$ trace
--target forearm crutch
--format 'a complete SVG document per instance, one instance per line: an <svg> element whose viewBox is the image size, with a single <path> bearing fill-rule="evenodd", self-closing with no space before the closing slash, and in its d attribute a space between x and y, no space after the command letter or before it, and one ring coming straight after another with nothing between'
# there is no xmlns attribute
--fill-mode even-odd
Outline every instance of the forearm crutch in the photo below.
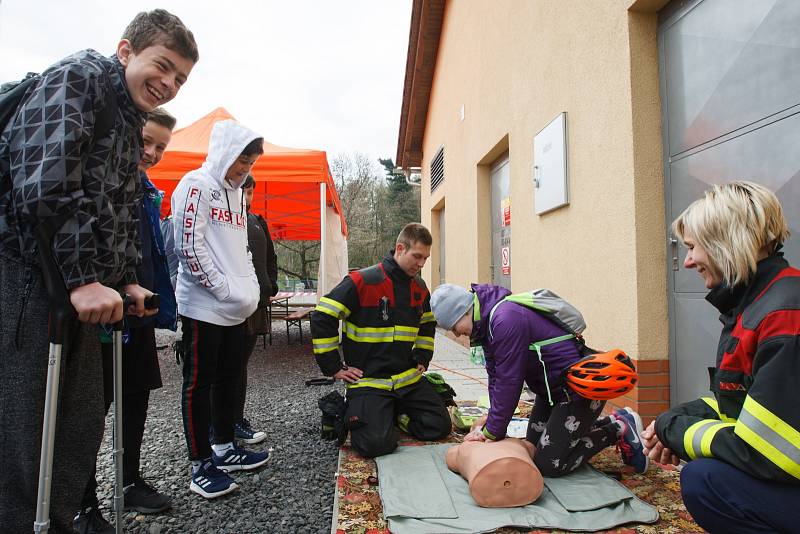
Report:
<svg viewBox="0 0 800 534"><path fill-rule="evenodd" d="M123 408L122 371L123 338L124 318L113 325L113 417L112 436L114 471L114 498L115 530L117 534L121 534L123 530L124 495L123 488L123 455L124 455L122 414ZM159 305L159 297L157 293L145 299L145 309L156 309ZM128 306L132 304L131 298L127 295L123 295L123 310L127 311Z"/></svg>
<svg viewBox="0 0 800 534"><path fill-rule="evenodd" d="M66 332L70 321L74 316L74 310L70 304L68 292L52 255L51 244L55 232L63 223L66 217L44 220L37 228L36 235L40 265L49 303L49 322L48 326L49 346L48 365L39 471L36 518L34 525L34 533L48 533L50 525L49 516L55 431L58 405L61 354Z"/></svg>
<svg viewBox="0 0 800 534"><path fill-rule="evenodd" d="M115 530L116 534L122 534L123 528L124 495L123 490L123 457L124 453L122 427L122 356L123 342L122 335L124 319L113 324L113 415L112 438L114 470L114 498ZM130 303L128 295L123 298L123 308L125 311Z"/></svg>

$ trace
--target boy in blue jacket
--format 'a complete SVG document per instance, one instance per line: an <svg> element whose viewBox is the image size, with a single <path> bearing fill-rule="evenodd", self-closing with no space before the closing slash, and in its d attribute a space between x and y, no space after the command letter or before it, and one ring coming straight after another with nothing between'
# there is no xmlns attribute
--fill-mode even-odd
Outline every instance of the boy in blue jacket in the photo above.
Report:
<svg viewBox="0 0 800 534"><path fill-rule="evenodd" d="M144 514L161 512L171 507L171 497L159 492L140 476L140 454L149 401L150 391L162 387L155 335L155 327L176 330L176 303L169 276L159 219L161 194L147 177L146 171L160 161L170 140L176 119L163 109L157 108L149 114L142 132L144 153L139 165L143 193L139 214L142 262L136 272L140 285L160 295L160 306L157 316L140 318L132 317L126 320L126 334L122 357L123 427L123 485L125 507ZM112 532L114 528L102 517L96 493L97 482L94 476L89 480L80 511L74 521L73 528L81 534ZM105 407L107 412L113 399L113 346L109 339L102 344Z"/></svg>

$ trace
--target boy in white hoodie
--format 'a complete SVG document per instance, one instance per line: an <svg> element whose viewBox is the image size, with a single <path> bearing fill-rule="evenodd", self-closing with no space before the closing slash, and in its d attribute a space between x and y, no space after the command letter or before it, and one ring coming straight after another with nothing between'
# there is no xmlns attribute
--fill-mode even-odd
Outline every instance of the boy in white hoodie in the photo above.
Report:
<svg viewBox="0 0 800 534"><path fill-rule="evenodd" d="M234 409L239 374L246 341L245 321L255 310L259 300L259 287L247 246L247 214L240 186L263 151L263 138L233 120L215 123L211 134L207 158L201 168L187 173L177 186L171 198L176 252L180 260L176 288L178 311L181 317L184 349L182 404L184 429L192 467L191 490L209 499L233 492L238 486L226 472L255 469L267 462L268 452L247 451L234 446ZM213 430L214 444L209 445L209 422Z"/></svg>

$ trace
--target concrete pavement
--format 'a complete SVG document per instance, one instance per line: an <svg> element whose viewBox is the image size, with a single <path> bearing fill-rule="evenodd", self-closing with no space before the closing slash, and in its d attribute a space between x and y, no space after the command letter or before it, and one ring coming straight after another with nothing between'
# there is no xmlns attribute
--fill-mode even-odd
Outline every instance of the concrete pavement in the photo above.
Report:
<svg viewBox="0 0 800 534"><path fill-rule="evenodd" d="M477 401L479 397L488 394L488 382L486 370L483 366L476 366L471 362L469 349L457 343L446 336L441 329L437 328L434 355L428 370L440 373L448 384L452 386L456 392L456 401L470 400Z"/></svg>

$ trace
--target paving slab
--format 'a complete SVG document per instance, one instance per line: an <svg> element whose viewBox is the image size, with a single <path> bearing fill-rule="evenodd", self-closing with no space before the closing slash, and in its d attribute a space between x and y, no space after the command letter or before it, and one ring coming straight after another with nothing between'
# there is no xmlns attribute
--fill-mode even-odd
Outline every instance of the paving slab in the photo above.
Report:
<svg viewBox="0 0 800 534"><path fill-rule="evenodd" d="M485 368L481 365L476 365L471 362L469 349L450 339L441 329L437 329L435 340L435 351L429 369L440 373L447 383L451 385L456 392L458 401L477 400L480 396L488 394L488 380Z"/></svg>

